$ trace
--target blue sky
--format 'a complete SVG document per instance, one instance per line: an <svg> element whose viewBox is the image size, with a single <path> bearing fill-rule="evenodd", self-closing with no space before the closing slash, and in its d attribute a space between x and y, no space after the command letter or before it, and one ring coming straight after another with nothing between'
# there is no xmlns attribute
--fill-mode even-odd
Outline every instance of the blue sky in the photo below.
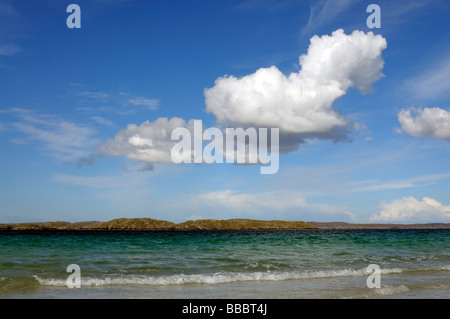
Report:
<svg viewBox="0 0 450 319"><path fill-rule="evenodd" d="M450 32L449 23L450 4L446 1L373 1L351 0L334 1L266 0L220 1L142 1L138 0L18 1L0 0L0 223L63 220L69 221L106 220L122 217L149 217L177 222L201 218L240 218L393 223L450 222L450 169L448 160L450 153ZM186 121L198 118L207 127L226 125L263 127L266 120L281 127L280 144L289 148L280 154L280 167L275 175L260 175L258 165L212 164L175 164L150 157L136 159L139 149L129 143L130 134L165 144L154 133L166 129L174 117ZM81 7L81 29L68 29L66 7L73 2ZM381 29L368 29L366 8L373 2L381 7ZM281 88L273 92L256 86L260 78ZM253 109L255 89L265 97ZM298 75L299 82L286 80L291 74ZM310 119L308 128L296 124L306 119ZM309 88L302 91L291 90L296 85ZM228 104L219 99L223 96L230 97ZM342 91L334 96L334 85Z"/></svg>

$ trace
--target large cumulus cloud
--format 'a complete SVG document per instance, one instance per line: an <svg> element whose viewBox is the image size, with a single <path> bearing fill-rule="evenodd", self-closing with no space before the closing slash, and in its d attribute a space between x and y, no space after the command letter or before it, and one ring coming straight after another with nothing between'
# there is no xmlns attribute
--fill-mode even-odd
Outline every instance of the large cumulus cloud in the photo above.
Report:
<svg viewBox="0 0 450 319"><path fill-rule="evenodd" d="M219 126L233 127L280 128L280 152L288 152L296 149L308 139L330 139L336 141L346 139L352 123L333 108L333 103L347 92L349 88L357 88L364 94L371 91L371 85L381 77L383 65L382 52L387 46L386 40L380 35L375 35L371 32L355 31L347 36L341 28L330 35L312 37L307 53L299 57L300 71L285 75L275 66L258 69L255 73L239 78L232 76L225 76L217 79L213 87L204 90L206 111L213 114ZM113 156L121 156L148 163L170 163L170 152L174 142L170 140L172 130L178 127L188 127L193 123L176 117L171 119L160 118L152 122L147 121L140 125L131 124L106 143L101 148L102 153Z"/></svg>
<svg viewBox="0 0 450 319"><path fill-rule="evenodd" d="M450 220L450 206L445 206L433 198L425 197L421 200L418 200L412 196L392 200L394 201L387 203L382 203L378 213L373 215L370 219L371 221L404 222L428 222L438 220Z"/></svg>
<svg viewBox="0 0 450 319"><path fill-rule="evenodd" d="M299 61L301 68L299 72L292 73L287 77L277 67L261 68L254 73L240 78L229 76L218 78L213 87L205 90L206 110L214 115L219 124L247 127L279 127L282 139L280 143L286 147L294 148L309 138L340 140L345 138L350 122L333 108L333 103L345 94L350 87L358 88L362 93L369 93L373 83L383 76L381 72L384 64L381 52L388 46L383 36L356 31L347 36L341 28L330 35L312 37L307 54L300 56Z"/></svg>

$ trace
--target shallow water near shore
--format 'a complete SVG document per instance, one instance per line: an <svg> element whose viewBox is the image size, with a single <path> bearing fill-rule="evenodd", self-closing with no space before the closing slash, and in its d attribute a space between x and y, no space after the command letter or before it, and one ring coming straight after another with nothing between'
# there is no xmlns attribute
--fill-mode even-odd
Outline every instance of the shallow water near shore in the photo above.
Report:
<svg viewBox="0 0 450 319"><path fill-rule="evenodd" d="M0 232L0 298L200 298L284 298L450 298L450 230L327 230L309 231L192 231L107 232L97 231L25 232ZM70 274L66 270L69 264L77 264L81 271L81 288L68 289L66 281ZM369 288L366 281L371 274L366 268L372 263L381 267L380 288Z"/></svg>

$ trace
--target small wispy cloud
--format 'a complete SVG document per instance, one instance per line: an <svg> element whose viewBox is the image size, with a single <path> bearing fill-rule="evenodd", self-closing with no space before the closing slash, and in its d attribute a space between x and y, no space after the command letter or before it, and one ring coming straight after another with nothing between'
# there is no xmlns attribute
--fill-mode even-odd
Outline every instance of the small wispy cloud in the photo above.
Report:
<svg viewBox="0 0 450 319"><path fill-rule="evenodd" d="M339 205L335 205L311 203L307 201L303 194L292 190L281 190L251 193L245 192L239 192L228 189L224 190L212 191L197 195L195 198L196 204L192 204L194 208L198 203L204 207L213 207L216 209L223 208L237 213L257 215L261 216L275 212L288 215L297 216L297 214L328 215L342 215L352 218L354 214L350 212L348 208Z"/></svg>
<svg viewBox="0 0 450 319"><path fill-rule="evenodd" d="M338 1L334 0L316 1L310 8L310 16L307 24L302 30L302 34L308 34L317 32L317 30L333 23L335 19L343 13L351 8L358 0L342 0Z"/></svg>
<svg viewBox="0 0 450 319"><path fill-rule="evenodd" d="M0 3L0 16L11 16L15 17L16 16L20 16L19 12L14 8L14 6L6 0L2 0Z"/></svg>
<svg viewBox="0 0 450 319"><path fill-rule="evenodd" d="M436 62L425 71L413 78L407 80L404 85L413 98L424 100L438 98L447 95L450 91L450 81L447 80L450 73L450 54Z"/></svg>
<svg viewBox="0 0 450 319"><path fill-rule="evenodd" d="M110 207L109 214L117 213L121 217L136 217L136 214L148 215L148 207L154 207L155 203L154 191L149 185L149 180L152 176L151 172L147 173L128 173L123 172L113 175L80 176L65 174L57 174L53 176L52 180L63 185L70 185L83 188L90 193L92 197L99 199L108 203Z"/></svg>
<svg viewBox="0 0 450 319"><path fill-rule="evenodd" d="M71 82L70 81L69 86L74 87L84 87L85 85L81 83L75 82Z"/></svg>
<svg viewBox="0 0 450 319"><path fill-rule="evenodd" d="M109 97L109 95L105 93L101 92L100 92L85 91L77 94L80 96L82 96L94 99L101 99L103 100Z"/></svg>
<svg viewBox="0 0 450 319"><path fill-rule="evenodd" d="M91 166L96 164L98 160L102 157L102 154L96 153L90 153L89 155L83 156L79 158L77 163L77 167L80 168L84 166Z"/></svg>
<svg viewBox="0 0 450 319"><path fill-rule="evenodd" d="M17 131L25 135L25 137L17 137L11 141L18 144L29 144L34 143L47 155L63 162L71 162L76 161L80 158L88 155L91 151L99 142L95 137L96 132L92 128L67 121L56 116L44 114L24 109L14 108L6 111L19 117L19 121L12 123L11 127Z"/></svg>
<svg viewBox="0 0 450 319"><path fill-rule="evenodd" d="M450 179L450 173L443 173L439 174L431 174L412 177L410 178L393 180L389 181L384 181L370 180L353 182L349 184L349 192L366 192L381 191L401 189L411 188L423 186L433 184L440 180L446 179Z"/></svg>
<svg viewBox="0 0 450 319"><path fill-rule="evenodd" d="M382 9L382 23L384 32L388 32L392 30L397 29L402 25L406 25L414 23L417 23L417 19L416 15L424 12L427 6L439 6L445 1L432 1L412 0L408 0L406 5L404 1L386 1L381 5Z"/></svg>
<svg viewBox="0 0 450 319"><path fill-rule="evenodd" d="M144 106L151 110L156 110L158 106L159 102L157 99L150 99L142 97L135 97L137 98L130 99L128 102L133 105L138 106Z"/></svg>
<svg viewBox="0 0 450 319"><path fill-rule="evenodd" d="M232 5L232 10L236 10L244 12L253 12L256 10L270 11L274 11L291 8L294 6L299 5L299 2L294 0L279 0L275 1L269 0L244 0L233 6Z"/></svg>
<svg viewBox="0 0 450 319"><path fill-rule="evenodd" d="M85 85L77 82L71 82L67 84L70 88L68 89L71 95L80 100L81 105L75 108L78 111L100 111L112 114L126 115L133 114L146 110L156 110L160 104L160 99L150 98L133 94L123 91L113 92L94 89L92 90L87 89ZM92 119L100 124L109 125L104 121L98 117ZM103 106L98 106L99 101Z"/></svg>
<svg viewBox="0 0 450 319"><path fill-rule="evenodd" d="M99 124L113 127L115 126L113 122L109 120L99 116L92 116L91 119L95 121L95 122Z"/></svg>
<svg viewBox="0 0 450 319"><path fill-rule="evenodd" d="M124 175L110 176L78 176L62 174L58 174L53 177L53 180L59 182L73 185L82 186L90 188L104 189L117 188L122 188L140 185L140 180L131 179Z"/></svg>
<svg viewBox="0 0 450 319"><path fill-rule="evenodd" d="M127 172L142 172L153 171L154 169L154 165L151 163L136 163L135 161L135 163L128 165L121 165L122 171Z"/></svg>
<svg viewBox="0 0 450 319"><path fill-rule="evenodd" d="M12 56L21 51L21 48L16 45L12 44L0 44L0 56Z"/></svg>
<svg viewBox="0 0 450 319"><path fill-rule="evenodd" d="M91 107L76 107L75 110L78 111L84 111L88 112L96 110L95 109Z"/></svg>

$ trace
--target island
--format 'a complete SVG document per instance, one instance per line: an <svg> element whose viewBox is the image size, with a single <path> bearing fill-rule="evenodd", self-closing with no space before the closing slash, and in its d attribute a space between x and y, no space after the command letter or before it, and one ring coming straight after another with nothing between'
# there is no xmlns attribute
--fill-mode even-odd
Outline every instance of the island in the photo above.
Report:
<svg viewBox="0 0 450 319"><path fill-rule="evenodd" d="M191 220L179 223L175 223L168 221L149 218L118 218L106 222L94 221L76 222L74 223L62 221L46 222L0 224L0 231L62 231L66 230L75 231L79 230L90 231L203 231L242 230L323 230L368 229L450 229L450 224L439 223L421 224L357 224L342 222L315 222L272 220L238 219L217 220L215 219L205 219Z"/></svg>

